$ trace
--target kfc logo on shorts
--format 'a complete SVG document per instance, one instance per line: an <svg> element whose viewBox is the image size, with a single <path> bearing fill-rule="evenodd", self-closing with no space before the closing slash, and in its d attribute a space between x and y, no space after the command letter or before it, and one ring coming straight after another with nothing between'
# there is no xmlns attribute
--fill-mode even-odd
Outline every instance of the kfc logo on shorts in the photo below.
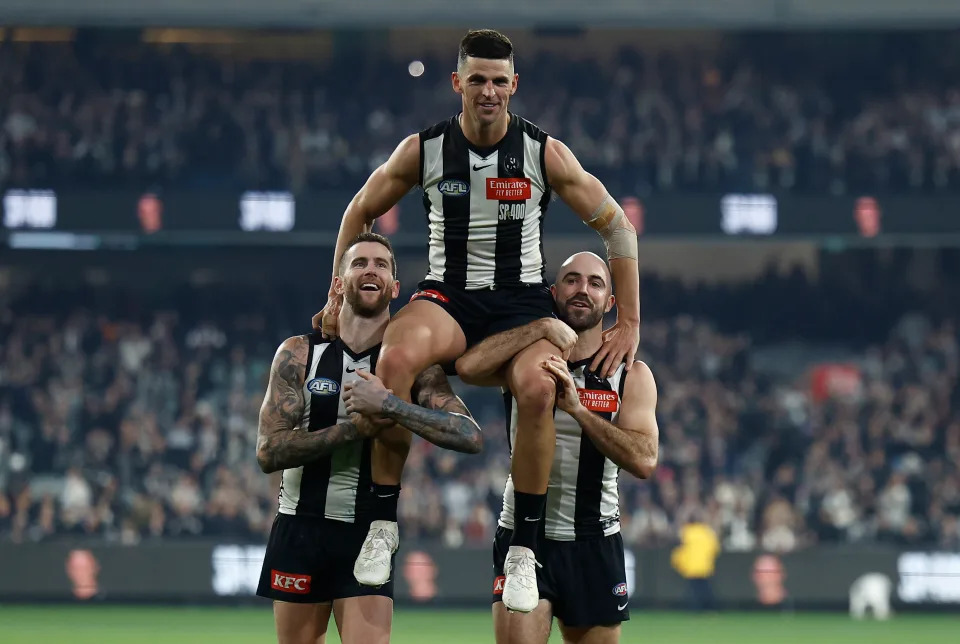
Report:
<svg viewBox="0 0 960 644"><path fill-rule="evenodd" d="M612 592L615 596L622 597L627 596L628 592L627 584L625 582L617 584L613 587Z"/></svg>
<svg viewBox="0 0 960 644"><path fill-rule="evenodd" d="M578 394L582 405L588 410L600 413L612 413L617 411L619 404L619 397L617 393L612 391L582 389L578 389Z"/></svg>
<svg viewBox="0 0 960 644"><path fill-rule="evenodd" d="M502 575L495 578L493 588L493 594L498 595L502 595L504 590L505 576Z"/></svg>
<svg viewBox="0 0 960 644"><path fill-rule="evenodd" d="M449 298L438 291L430 289L426 290L419 290L415 292L411 298L411 301L423 297L433 299L445 303L449 303Z"/></svg>
<svg viewBox="0 0 960 644"><path fill-rule="evenodd" d="M526 178L486 178L486 197L488 200L511 201L521 201L531 199L531 181Z"/></svg>
<svg viewBox="0 0 960 644"><path fill-rule="evenodd" d="M307 575L295 575L271 569L271 587L275 590L296 594L306 594L310 593L311 576Z"/></svg>

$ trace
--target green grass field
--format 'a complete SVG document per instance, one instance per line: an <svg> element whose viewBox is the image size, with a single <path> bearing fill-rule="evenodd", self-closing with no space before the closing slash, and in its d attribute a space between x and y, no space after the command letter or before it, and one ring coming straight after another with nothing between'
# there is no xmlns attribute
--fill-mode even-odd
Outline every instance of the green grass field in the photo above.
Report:
<svg viewBox="0 0 960 644"><path fill-rule="evenodd" d="M268 608L233 608L5 606L0 606L0 641L4 644L240 644L273 642L272 614ZM634 611L633 619L624 625L622 642L649 644L764 644L773 643L822 644L937 644L960 641L958 618L948 615L898 615L886 623L852 621L846 615L810 613L786 615L732 613L698 616L681 613L648 613ZM393 642L397 644L479 644L493 641L490 615L487 611L401 610L395 614ZM551 644L561 640L555 628ZM327 642L339 643L339 638L334 635Z"/></svg>

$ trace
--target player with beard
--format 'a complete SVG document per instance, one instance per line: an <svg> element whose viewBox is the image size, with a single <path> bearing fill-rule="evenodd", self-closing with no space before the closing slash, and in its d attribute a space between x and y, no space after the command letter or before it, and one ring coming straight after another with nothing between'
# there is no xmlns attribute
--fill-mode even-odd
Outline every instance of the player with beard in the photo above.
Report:
<svg viewBox="0 0 960 644"><path fill-rule="evenodd" d="M610 275L604 260L591 253L578 253L564 262L551 289L560 319L547 318L528 326L507 331L484 340L457 361L458 372L473 380L504 386L503 367L519 351L551 333L550 328L566 324L577 336L567 361L552 355L538 365L558 381L555 454L550 471L544 525L538 548L543 567L536 571L540 602L529 616L508 612L503 603L504 571L512 532L522 519L516 511L515 486L511 475L506 482L503 507L494 544L493 612L497 643L547 644L553 616L558 619L565 643L614 644L619 641L621 622L629 618L625 565L619 518L618 473L621 468L642 479L651 476L658 459L658 429L655 411L657 395L655 381L647 365L638 361L629 373L621 362L610 376L590 368L602 345L603 317L615 303L610 286ZM516 401L505 388L511 446L516 435Z"/></svg>
<svg viewBox="0 0 960 644"><path fill-rule="evenodd" d="M375 170L347 207L341 223L334 260L336 267L346 242L370 225L416 186L421 187L428 226L428 273L413 297L387 327L380 359L381 375L387 387L406 400L416 375L430 364L450 364L482 339L552 315L553 303L546 285L542 230L553 191L604 240L620 303L617 322L603 334L592 368L609 376L623 361L630 370L639 341L640 311L637 235L623 211L597 178L588 173L565 145L507 108L520 80L515 71L513 45L506 36L491 29L469 31L461 41L451 86L461 98L461 112L403 140L384 164ZM506 364L506 378L517 399L518 428L512 468L518 511L525 519L513 534L504 601L511 609L526 612L537 606L535 550L555 442L553 415L557 382L537 364L549 355L562 355L567 337L546 337L526 347ZM411 434L392 427L378 435L373 452L376 515L354 572L359 582L376 586L390 579L391 557L398 543L397 501ZM336 335L340 296L331 288L327 305L313 323L328 336Z"/></svg>
<svg viewBox="0 0 960 644"><path fill-rule="evenodd" d="M481 451L481 431L461 401L453 393L441 368L433 366L417 376L414 396L419 406L395 398L362 408L353 398L378 382L373 375L384 331L390 318L389 304L399 293L395 261L389 241L380 235L366 232L353 240L344 254L336 279L336 290L346 299L340 317L340 337L329 341L318 335L291 337L282 343L273 361L266 395L260 412L256 460L265 474L283 470L278 512L270 536L257 594L272 599L279 644L324 644L330 614L334 613L342 642L349 644L388 643L392 618L392 582L377 588L361 585L353 578L353 566L371 522L371 439L382 426L398 423L439 446L470 453Z"/></svg>

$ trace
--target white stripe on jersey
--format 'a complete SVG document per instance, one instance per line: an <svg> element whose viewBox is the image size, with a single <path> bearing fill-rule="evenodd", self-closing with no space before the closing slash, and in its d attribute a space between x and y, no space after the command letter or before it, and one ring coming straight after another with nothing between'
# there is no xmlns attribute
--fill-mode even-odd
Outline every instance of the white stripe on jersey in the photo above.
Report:
<svg viewBox="0 0 960 644"><path fill-rule="evenodd" d="M469 156L471 190L469 194L470 204L470 218L468 226L467 253L467 288L478 284L493 285L497 260L495 255L499 201L487 199L485 191L486 179L498 177L498 152L494 151L490 156L483 157L471 150Z"/></svg>
<svg viewBox="0 0 960 644"><path fill-rule="evenodd" d="M544 520L546 537L552 540L569 541L576 539L575 522L582 430L576 420L567 413L557 409L554 418L556 430L556 445L548 486ZM619 513L618 466L608 458L604 458L600 505L599 511L604 537L620 531ZM508 476L504 492L503 507L498 524L508 529L514 529L514 487L512 476ZM607 381L613 392L618 392L620 383L626 372L622 363ZM515 441L517 426L517 407L514 400L511 406L510 428L511 446ZM585 388L584 366L570 372L578 388ZM617 423L620 407L611 417L611 422Z"/></svg>
<svg viewBox="0 0 960 644"><path fill-rule="evenodd" d="M300 485L303 473L303 466L295 468L285 469L282 473L278 512L295 516L300 497ZM312 396L306 388L307 383L313 378L322 354L332 345L328 344L315 345L313 352L311 364L307 366L304 384L304 410L300 424L294 431L307 431L310 419Z"/></svg>
<svg viewBox="0 0 960 644"><path fill-rule="evenodd" d="M325 516L330 519L353 522L355 516L357 488L363 449L363 441L354 441L335 450L332 456L331 474L328 485ZM346 384L362 379L354 372L359 368L371 372L371 359L369 355L359 360L355 360L345 352L343 358L343 372L341 382L341 391ZM346 422L349 418L341 395L339 397L338 422Z"/></svg>
<svg viewBox="0 0 960 644"><path fill-rule="evenodd" d="M437 188L443 176L443 146L445 135L441 134L437 137L423 141L423 187L431 204L442 204L442 195ZM430 207L428 215L428 225L429 229L428 244L428 261L429 271L427 279L442 280L442 273L446 260L444 238L444 221L442 208Z"/></svg>

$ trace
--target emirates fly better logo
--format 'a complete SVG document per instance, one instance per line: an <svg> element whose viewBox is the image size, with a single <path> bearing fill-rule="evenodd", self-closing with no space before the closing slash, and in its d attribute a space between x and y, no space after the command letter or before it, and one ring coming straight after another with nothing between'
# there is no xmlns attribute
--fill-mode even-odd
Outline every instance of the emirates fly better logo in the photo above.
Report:
<svg viewBox="0 0 960 644"><path fill-rule="evenodd" d="M486 197L488 200L511 201L521 201L531 199L532 190L531 187L531 181L527 178L486 178Z"/></svg>
<svg viewBox="0 0 960 644"><path fill-rule="evenodd" d="M582 405L588 410L600 413L612 413L617 411L619 404L619 397L617 393L612 391L584 389L578 389L578 394Z"/></svg>

